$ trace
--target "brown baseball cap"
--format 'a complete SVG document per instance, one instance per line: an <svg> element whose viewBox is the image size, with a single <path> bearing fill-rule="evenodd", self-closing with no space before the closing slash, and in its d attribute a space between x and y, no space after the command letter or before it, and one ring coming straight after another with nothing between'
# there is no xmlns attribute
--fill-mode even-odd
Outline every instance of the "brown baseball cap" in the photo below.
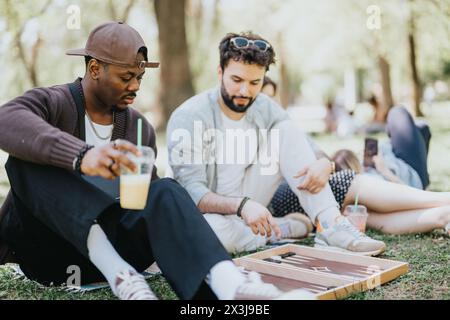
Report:
<svg viewBox="0 0 450 320"><path fill-rule="evenodd" d="M89 35L85 48L67 50L66 55L85 56L90 56L103 62L109 63L126 67L155 68L159 68L159 62L149 62L147 56L147 48L142 38L136 30L130 26L122 22L108 22L96 27ZM142 47L144 50L145 61L139 61L137 54Z"/></svg>

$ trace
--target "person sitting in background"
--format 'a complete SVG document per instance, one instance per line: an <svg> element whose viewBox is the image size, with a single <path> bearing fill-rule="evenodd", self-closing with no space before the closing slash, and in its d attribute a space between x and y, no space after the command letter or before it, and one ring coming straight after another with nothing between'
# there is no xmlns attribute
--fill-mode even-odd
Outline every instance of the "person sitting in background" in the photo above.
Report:
<svg viewBox="0 0 450 320"><path fill-rule="evenodd" d="M354 134L357 130L357 126L350 112L342 105L329 99L326 104L326 114L324 119L325 125L325 129L327 133L333 133L340 137L348 137Z"/></svg>
<svg viewBox="0 0 450 320"><path fill-rule="evenodd" d="M427 165L427 160L431 136L431 132L429 127L425 122L415 123L408 111L402 106L396 106L391 109L388 115L386 128L390 141L386 142L380 144L380 154L373 156L374 167L362 167L356 155L351 150L340 150L331 158L336 164L336 170L341 169L350 169L359 173L363 172L381 177L388 181L404 184L420 189L425 189L429 184L429 177Z"/></svg>
<svg viewBox="0 0 450 320"><path fill-rule="evenodd" d="M263 93L267 95L272 98L276 96L277 90L277 85L270 77L266 76L265 76L263 81L263 85L261 91Z"/></svg>
<svg viewBox="0 0 450 320"><path fill-rule="evenodd" d="M325 127L325 132L329 134L335 133L337 129L337 116L335 112L334 113L333 102L329 99L326 104L326 114L324 119Z"/></svg>
<svg viewBox="0 0 450 320"><path fill-rule="evenodd" d="M367 226L385 233L397 234L427 232L437 229L445 228L449 233L450 225L450 192L432 192L420 190L430 184L426 166L429 140L431 136L428 126L424 126L422 131L416 127L411 117L404 107L393 107L388 116L387 126L390 137L390 145L381 149L385 152L373 159L378 163L378 169L371 169L371 174L366 174L358 159L354 153L348 150L340 150L332 158L335 163L336 173L331 175L329 183L336 199L342 209L354 202L357 195L359 203L367 207L369 214ZM270 207L273 215L277 217L283 216L292 212L303 212L302 207L287 185L283 184L279 188L271 202ZM374 173L380 177L373 177Z"/></svg>
<svg viewBox="0 0 450 320"><path fill-rule="evenodd" d="M367 101L372 108L373 112L373 118L370 122L359 129L359 131L368 134L374 134L384 132L386 128L386 124L381 120L384 120L379 118L382 116L379 116L380 112L381 104L379 100L376 96L375 94L372 94Z"/></svg>
<svg viewBox="0 0 450 320"><path fill-rule="evenodd" d="M377 176L391 182L405 184L418 189L425 189L429 184L429 177L427 165L427 160L431 135L431 131L428 125L424 122L416 123L413 119L408 111L402 106L395 106L388 112L386 128L388 137L390 138L390 142L384 142L380 144L380 152L372 158L374 166L369 166L363 167L357 157L352 151L344 149L337 151L331 160L335 162L336 170L350 169L358 173L365 173Z"/></svg>

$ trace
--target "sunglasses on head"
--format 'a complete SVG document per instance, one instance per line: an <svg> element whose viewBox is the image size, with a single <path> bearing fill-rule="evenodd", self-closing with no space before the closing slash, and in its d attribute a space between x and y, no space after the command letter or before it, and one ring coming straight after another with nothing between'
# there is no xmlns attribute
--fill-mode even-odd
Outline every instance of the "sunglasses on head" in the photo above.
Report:
<svg viewBox="0 0 450 320"><path fill-rule="evenodd" d="M235 47L238 49L244 49L253 46L257 47L260 51L265 52L270 48L270 44L267 42L263 40L251 40L244 37L235 37L230 39L230 43Z"/></svg>

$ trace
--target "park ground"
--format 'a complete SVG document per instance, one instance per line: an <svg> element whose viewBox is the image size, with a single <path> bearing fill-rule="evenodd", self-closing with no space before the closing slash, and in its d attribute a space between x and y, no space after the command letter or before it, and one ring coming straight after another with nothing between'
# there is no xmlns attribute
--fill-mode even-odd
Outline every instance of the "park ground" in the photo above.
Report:
<svg viewBox="0 0 450 320"><path fill-rule="evenodd" d="M386 235L369 230L369 235L377 239L385 241L388 249L381 257L388 259L407 262L410 269L408 273L382 286L370 291L353 295L349 299L375 300L382 299L450 299L450 239L443 230L438 230L425 234L397 235ZM450 102L442 102L425 109L427 116L426 120L431 126L433 135L430 148L429 161L431 184L428 189L432 191L450 191L450 127L449 123L450 109ZM1 266L0 271L0 299L85 299L92 300L101 299L116 299L109 288L85 293L69 293L57 287L44 288L34 282L17 278L8 266ZM320 134L313 137L323 149L330 153L341 148L351 149L360 154L363 146L363 136L356 136L349 138L336 138ZM149 279L150 286L161 299L176 299L176 295L162 276L157 275ZM7 154L0 152L0 205L9 187L4 168ZM164 141L161 137L158 142L159 154L162 159L166 158ZM298 242L304 245L312 245L314 239L310 237Z"/></svg>

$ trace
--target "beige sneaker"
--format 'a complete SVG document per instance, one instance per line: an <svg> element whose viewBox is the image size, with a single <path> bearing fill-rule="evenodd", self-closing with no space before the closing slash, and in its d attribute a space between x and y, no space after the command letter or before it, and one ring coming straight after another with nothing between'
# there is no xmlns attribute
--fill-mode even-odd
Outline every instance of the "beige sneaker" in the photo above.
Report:
<svg viewBox="0 0 450 320"><path fill-rule="evenodd" d="M118 273L116 277L116 286L114 291L113 289L114 294L121 300L158 300L158 299L151 290L146 281L144 277L140 274L130 270L125 270Z"/></svg>
<svg viewBox="0 0 450 320"><path fill-rule="evenodd" d="M349 252L362 255L372 256L377 255L385 251L386 247L385 243L371 238L362 233L349 222L347 218L341 218L339 222L330 228L325 229L320 232L316 233L315 242L315 247L319 247L325 249Z"/></svg>
<svg viewBox="0 0 450 320"><path fill-rule="evenodd" d="M282 292L276 287L272 284L264 283L261 279L260 275L255 272L250 272L246 275L247 277L246 282L239 286L235 294L234 300L312 300L316 299L315 295L306 290L300 289L294 290L287 292Z"/></svg>
<svg viewBox="0 0 450 320"><path fill-rule="evenodd" d="M313 230L313 226L311 221L306 215L299 213L292 213L282 217L278 218L274 218L278 224L281 230L281 239L289 239L290 238L295 239L304 238ZM271 242L279 241L280 239L277 239L275 235L271 235L273 236L268 240Z"/></svg>

